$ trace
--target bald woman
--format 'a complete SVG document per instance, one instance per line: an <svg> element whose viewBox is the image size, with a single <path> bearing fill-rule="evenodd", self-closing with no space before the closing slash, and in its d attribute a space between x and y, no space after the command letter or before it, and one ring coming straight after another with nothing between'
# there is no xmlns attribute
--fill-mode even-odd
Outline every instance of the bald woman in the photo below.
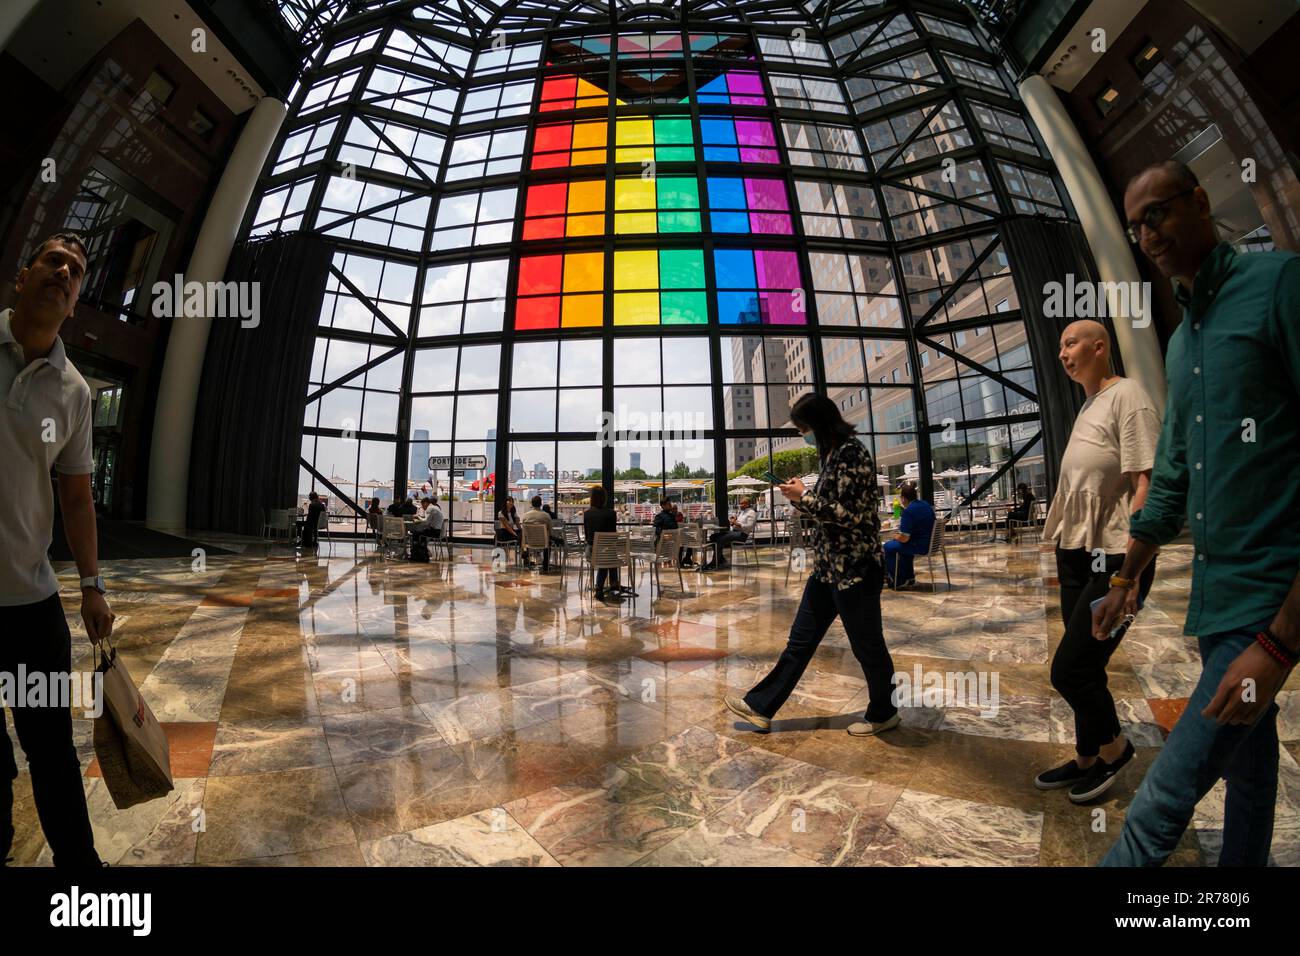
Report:
<svg viewBox="0 0 1300 956"><path fill-rule="evenodd" d="M1058 486L1045 522L1044 535L1055 543L1065 634L1052 661L1051 682L1075 712L1076 757L1065 764L1039 774L1034 783L1041 790L1068 788L1070 800L1081 805L1102 796L1134 754L1133 745L1124 737L1107 683L1106 667L1126 628L1100 640L1094 638L1090 604L1110 591L1110 577L1121 569L1129 537L1130 514L1142 508L1147 492L1161 426L1159 413L1141 386L1112 372L1110 336L1104 326L1092 319L1070 323L1061 335L1059 358L1068 376L1083 387L1086 400L1076 420L1060 466ZM1131 596L1128 613L1136 613L1138 601L1145 599L1154 575L1154 561Z"/></svg>

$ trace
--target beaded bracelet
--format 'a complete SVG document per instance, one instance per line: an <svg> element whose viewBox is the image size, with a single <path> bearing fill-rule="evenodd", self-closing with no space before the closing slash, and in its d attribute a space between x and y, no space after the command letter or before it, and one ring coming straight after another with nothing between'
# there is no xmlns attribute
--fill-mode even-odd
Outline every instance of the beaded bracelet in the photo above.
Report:
<svg viewBox="0 0 1300 956"><path fill-rule="evenodd" d="M1300 655L1293 654L1290 650L1286 648L1267 629L1256 634L1256 641L1282 666L1286 669L1293 668L1300 659Z"/></svg>

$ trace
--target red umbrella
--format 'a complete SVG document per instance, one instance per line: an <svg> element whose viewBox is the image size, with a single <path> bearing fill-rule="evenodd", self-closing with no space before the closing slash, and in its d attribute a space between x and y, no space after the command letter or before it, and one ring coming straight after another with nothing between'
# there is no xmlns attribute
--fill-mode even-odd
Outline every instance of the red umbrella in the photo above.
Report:
<svg viewBox="0 0 1300 956"><path fill-rule="evenodd" d="M492 487L495 481L495 473L491 473L483 479L474 481L469 485L470 489L475 491L480 490L486 490Z"/></svg>

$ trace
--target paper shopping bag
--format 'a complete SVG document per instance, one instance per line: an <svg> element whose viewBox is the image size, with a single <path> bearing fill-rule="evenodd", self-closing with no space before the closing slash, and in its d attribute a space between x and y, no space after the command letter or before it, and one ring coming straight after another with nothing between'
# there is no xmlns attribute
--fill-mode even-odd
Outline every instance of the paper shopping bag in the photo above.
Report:
<svg viewBox="0 0 1300 956"><path fill-rule="evenodd" d="M165 795L173 790L168 743L165 733L135 685L123 662L118 660L115 648L109 646L96 670L102 677L103 707L93 726L94 748L106 786L117 808L124 809Z"/></svg>

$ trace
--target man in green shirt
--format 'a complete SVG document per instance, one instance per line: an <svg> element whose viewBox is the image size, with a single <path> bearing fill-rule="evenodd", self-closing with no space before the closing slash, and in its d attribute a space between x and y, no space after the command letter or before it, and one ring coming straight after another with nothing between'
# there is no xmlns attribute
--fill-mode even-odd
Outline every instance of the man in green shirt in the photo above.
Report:
<svg viewBox="0 0 1300 956"><path fill-rule="evenodd" d="M1195 548L1192 587L1184 633L1197 635L1203 670L1192 697L1130 805L1121 834L1102 866L1160 865L1174 850L1198 803L1222 776L1228 783L1220 865L1267 865L1277 788L1278 746L1275 698L1300 654L1300 381L1300 256L1285 252L1240 255L1216 237L1208 196L1188 167L1170 161L1145 170L1129 183L1124 202L1129 236L1164 274L1172 278L1185 315L1167 349L1168 399L1150 489L1143 508L1133 515L1125 563L1094 615L1094 636L1103 641L1119 622L1136 580L1159 548L1190 523Z"/></svg>

